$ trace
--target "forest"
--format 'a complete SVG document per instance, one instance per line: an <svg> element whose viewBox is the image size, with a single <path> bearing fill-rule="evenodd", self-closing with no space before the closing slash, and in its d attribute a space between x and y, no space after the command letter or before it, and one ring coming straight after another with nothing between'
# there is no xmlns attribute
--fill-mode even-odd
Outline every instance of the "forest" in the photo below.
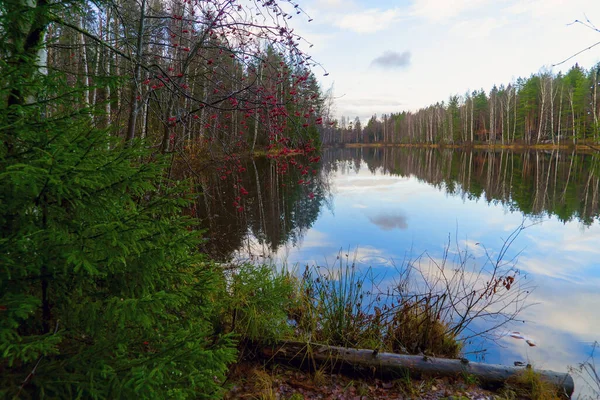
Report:
<svg viewBox="0 0 600 400"><path fill-rule="evenodd" d="M487 92L482 89L460 95L452 95L448 99L418 110L372 116L365 124L358 118L342 117L335 131L324 132L323 142L328 144L365 143L382 143L468 145L476 143L537 145L541 144L572 145L579 143L599 144L600 140L599 116L600 112L600 95L598 89L600 74L600 64L587 70L575 63L566 74L545 69L527 78L520 78L506 85L494 86Z"/></svg>
<svg viewBox="0 0 600 400"><path fill-rule="evenodd" d="M229 0L70 0L7 0L0 3L0 214L0 398L221 398L229 366L237 359L237 346L247 338L268 338L283 327L290 287L284 277L275 277L272 271L249 269L232 283L214 261L199 251L204 235L192 209L202 194L185 178L208 165L221 170L220 185L236 192L238 200L231 210L241 215L248 192L235 177L245 169L241 162L243 154L266 152L276 160L279 154L313 154L319 146L319 129L328 123L325 98L312 71L326 72L299 48L310 46L286 24L292 17L310 19L296 3L267 0L245 3ZM243 314L258 309L262 312L250 331ZM260 292L242 303L238 289Z"/></svg>
<svg viewBox="0 0 600 400"><path fill-rule="evenodd" d="M266 146L281 140L294 144L318 139L317 127L325 122L321 115L324 99L311 68L318 65L298 48L303 39L285 24L292 17L309 18L291 4L285 12L275 1L260 2L250 8L228 1L179 1L145 0L140 2L120 1L80 1L60 2L42 2L36 7L29 7L27 2L7 2L3 13L6 24L4 34L7 44L13 43L31 56L33 47L42 56L42 73L61 77L62 84L77 92L73 108L89 114L95 127L110 127L112 135L131 141L137 138L149 138L149 145L165 152L194 148L194 153L237 152ZM42 26L37 38L28 37L26 20L30 17ZM20 22L15 16L24 9L26 13Z"/></svg>

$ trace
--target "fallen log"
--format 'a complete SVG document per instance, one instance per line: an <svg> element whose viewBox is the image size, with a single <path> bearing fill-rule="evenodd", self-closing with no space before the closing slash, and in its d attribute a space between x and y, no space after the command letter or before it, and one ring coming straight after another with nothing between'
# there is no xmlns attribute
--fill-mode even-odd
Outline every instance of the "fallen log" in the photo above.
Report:
<svg viewBox="0 0 600 400"><path fill-rule="evenodd" d="M423 356L383 353L366 349L356 349L297 342L285 342L269 347L262 347L262 355L268 358L299 364L306 364L310 367L327 364L345 368L362 369L370 372L378 376L404 377L408 373L412 376L439 376L458 377L468 375L476 377L480 384L484 386L499 387L511 378L523 372L525 367L518 367L471 362L465 359L448 359ZM546 370L536 370L535 371L541 378L561 388L566 397L570 397L574 390L574 382L570 374Z"/></svg>

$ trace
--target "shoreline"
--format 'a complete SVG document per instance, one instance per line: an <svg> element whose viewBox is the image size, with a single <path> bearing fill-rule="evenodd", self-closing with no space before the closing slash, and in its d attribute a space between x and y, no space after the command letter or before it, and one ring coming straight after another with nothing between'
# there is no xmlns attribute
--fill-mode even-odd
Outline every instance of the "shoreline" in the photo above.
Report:
<svg viewBox="0 0 600 400"><path fill-rule="evenodd" d="M592 153L596 152L600 152L600 147L593 144L541 144L535 144L531 145L523 144L493 144L481 143L467 144L413 143L347 143L339 145L323 145L321 149L338 148L355 148L368 147L381 148L388 147L411 148L435 148L444 149L467 150L477 149L480 150L510 150L517 151L536 150L571 151Z"/></svg>

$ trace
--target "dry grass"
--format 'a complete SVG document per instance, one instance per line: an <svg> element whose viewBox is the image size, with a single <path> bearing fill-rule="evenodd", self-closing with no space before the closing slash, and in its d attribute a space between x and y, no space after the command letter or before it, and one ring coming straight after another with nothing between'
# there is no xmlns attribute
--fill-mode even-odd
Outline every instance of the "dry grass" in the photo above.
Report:
<svg viewBox="0 0 600 400"><path fill-rule="evenodd" d="M315 385L320 386L324 385L326 382L326 377L325 372L323 368L319 368L314 371L313 375L312 380Z"/></svg>
<svg viewBox="0 0 600 400"><path fill-rule="evenodd" d="M500 400L516 400L520 399L543 400L563 400L568 397L563 393L559 387L543 379L540 374L535 372L530 366L521 373L510 379L502 390L498 398Z"/></svg>
<svg viewBox="0 0 600 400"><path fill-rule="evenodd" d="M296 321L296 335L308 341L348 347L374 349L391 352L415 354L424 353L451 358L459 356L461 346L447 322L440 318L440 308L444 304L438 301L436 296L405 299L395 307L382 304L376 307L377 299L373 295L369 271L358 273L353 263L343 261L340 255L338 263L330 269L322 268L307 268L295 296L294 307L288 310L289 317Z"/></svg>
<svg viewBox="0 0 600 400"><path fill-rule="evenodd" d="M419 302L407 302L400 308L395 310L391 323L387 326L388 332L386 336L387 348L394 352L415 354L422 352L440 357L455 358L459 356L461 349L461 344L451 332L446 323L438 318L438 309L431 304L431 298L425 298L423 303Z"/></svg>

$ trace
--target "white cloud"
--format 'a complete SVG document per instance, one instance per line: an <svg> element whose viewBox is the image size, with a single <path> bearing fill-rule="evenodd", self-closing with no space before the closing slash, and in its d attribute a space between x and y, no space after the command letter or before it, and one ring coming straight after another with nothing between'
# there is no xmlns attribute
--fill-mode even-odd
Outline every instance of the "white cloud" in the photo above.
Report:
<svg viewBox="0 0 600 400"><path fill-rule="evenodd" d="M466 250L468 254L474 257L481 257L485 256L486 252L484 247L477 241L468 239L460 240L459 250L462 252Z"/></svg>
<svg viewBox="0 0 600 400"><path fill-rule="evenodd" d="M349 96L340 98L336 103L338 105L341 115L352 116L350 117L359 116L362 122L366 122L374 114L380 115L386 113L396 112L407 107L404 102L390 96L390 91L385 92L379 89L377 93L368 92L362 97ZM389 73L385 71L379 71L376 76L388 76ZM374 94L380 96L376 98L368 97ZM372 91L377 89L371 86ZM364 87L370 87L366 83ZM357 89L353 89L355 94Z"/></svg>
<svg viewBox="0 0 600 400"><path fill-rule="evenodd" d="M392 266L393 264L391 255L387 254L384 250L376 248L372 246L359 246L354 253L350 254L357 262L367 266Z"/></svg>
<svg viewBox="0 0 600 400"><path fill-rule="evenodd" d="M525 256L519 257L518 268L523 271L534 274L536 276L541 276L566 281L573 284L582 283L584 278L579 277L576 272L581 272L579 271L574 271L569 265L565 264L564 260L554 260L546 258L541 259L539 258L532 258Z"/></svg>
<svg viewBox="0 0 600 400"><path fill-rule="evenodd" d="M339 192L350 193L361 193L378 191L385 192L394 190L393 185L406 181L406 179L398 178L389 178L377 176L378 177L368 177L365 179L359 177L340 179L335 182L335 187Z"/></svg>
<svg viewBox="0 0 600 400"><path fill-rule="evenodd" d="M304 39L300 44L300 48L308 54L314 55L316 59L319 55L328 50L332 43L336 43L335 42L337 38L335 33L319 33L312 31L308 31L302 34L302 38Z"/></svg>
<svg viewBox="0 0 600 400"><path fill-rule="evenodd" d="M506 8L507 11L513 14L529 14L533 16L542 16L555 13L558 14L563 14L566 7L567 8L575 9L579 6L583 6L583 4L575 4L578 0L520 0L515 2Z"/></svg>
<svg viewBox="0 0 600 400"><path fill-rule="evenodd" d="M302 249L317 248L326 247L332 245L331 241L327 233L321 232L315 229L310 229L307 233L303 240L302 245Z"/></svg>
<svg viewBox="0 0 600 400"><path fill-rule="evenodd" d="M439 22L453 18L467 11L481 7L491 1L489 0L447 0L443 1L437 0L415 0L411 10L411 15L428 19L434 22Z"/></svg>
<svg viewBox="0 0 600 400"><path fill-rule="evenodd" d="M462 37L472 39L486 39L494 31L506 25L508 20L504 19L500 19L492 17L485 18L465 20L456 23L452 28L453 32Z"/></svg>
<svg viewBox="0 0 600 400"><path fill-rule="evenodd" d="M329 8L336 8L341 6L344 4L344 0L319 0L315 2L317 6L321 6Z"/></svg>
<svg viewBox="0 0 600 400"><path fill-rule="evenodd" d="M400 18L401 14L400 9L390 9L386 10L374 9L370 9L344 15L339 20L335 21L335 25L341 28L353 31L359 33L372 33L388 29L390 26Z"/></svg>
<svg viewBox="0 0 600 400"><path fill-rule="evenodd" d="M576 254L582 256L586 253L591 256L600 254L600 248L597 243L600 243L600 231L595 229L585 230L587 231L579 231L578 228L572 228L571 231L566 231L562 237L554 238L541 238L528 233L527 238L530 240L541 249L547 252L550 251L564 251Z"/></svg>

